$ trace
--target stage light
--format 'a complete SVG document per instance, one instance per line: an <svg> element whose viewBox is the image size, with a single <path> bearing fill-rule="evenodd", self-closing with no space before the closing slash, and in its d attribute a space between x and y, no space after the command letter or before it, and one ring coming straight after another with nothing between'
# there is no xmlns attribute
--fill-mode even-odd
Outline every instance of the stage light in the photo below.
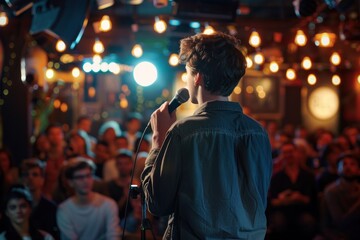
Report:
<svg viewBox="0 0 360 240"><path fill-rule="evenodd" d="M139 85L144 87L152 85L157 79L157 75L158 76L156 67L151 63L149 62L142 62L138 64L134 67L133 74L135 80Z"/></svg>

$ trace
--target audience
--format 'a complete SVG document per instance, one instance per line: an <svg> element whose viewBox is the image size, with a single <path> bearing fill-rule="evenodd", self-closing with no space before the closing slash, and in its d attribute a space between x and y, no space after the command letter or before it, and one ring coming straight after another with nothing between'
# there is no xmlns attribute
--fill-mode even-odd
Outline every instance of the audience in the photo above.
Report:
<svg viewBox="0 0 360 240"><path fill-rule="evenodd" d="M74 195L69 198L59 205L57 215L57 222L60 230L61 240L84 239L105 239L110 240L115 239L119 239L120 234L119 227L119 219L117 213L118 211L116 203L111 199L92 190L93 184L93 177L95 166L92 161L81 157L78 157L68 164L65 171L66 178L74 191Z"/></svg>
<svg viewBox="0 0 360 240"><path fill-rule="evenodd" d="M9 193L6 195L4 205L5 211L5 215L7 219L5 229L0 235L0 240L21 240L34 239L52 240L54 239L50 234L42 230L35 227L30 217L32 210L32 199L30 194L28 190L24 187L20 185L16 185L11 188Z"/></svg>

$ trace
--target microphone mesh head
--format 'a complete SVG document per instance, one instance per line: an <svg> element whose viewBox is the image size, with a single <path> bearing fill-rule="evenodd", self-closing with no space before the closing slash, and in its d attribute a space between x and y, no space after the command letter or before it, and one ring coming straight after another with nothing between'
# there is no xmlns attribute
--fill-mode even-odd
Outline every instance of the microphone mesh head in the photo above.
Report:
<svg viewBox="0 0 360 240"><path fill-rule="evenodd" d="M188 102L188 100L190 96L189 97L189 93L188 89L184 88L179 89L176 93L176 98L179 103L185 103L187 100Z"/></svg>

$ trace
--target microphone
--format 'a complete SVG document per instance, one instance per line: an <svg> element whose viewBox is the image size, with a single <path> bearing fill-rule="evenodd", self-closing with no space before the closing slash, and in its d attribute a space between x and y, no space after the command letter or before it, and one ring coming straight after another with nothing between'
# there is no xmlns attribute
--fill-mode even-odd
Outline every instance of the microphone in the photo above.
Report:
<svg viewBox="0 0 360 240"><path fill-rule="evenodd" d="M177 108L182 104L189 100L189 93L187 89L186 88L182 88L177 91L175 96L174 97L170 102L168 106L168 109L170 115L176 108Z"/></svg>

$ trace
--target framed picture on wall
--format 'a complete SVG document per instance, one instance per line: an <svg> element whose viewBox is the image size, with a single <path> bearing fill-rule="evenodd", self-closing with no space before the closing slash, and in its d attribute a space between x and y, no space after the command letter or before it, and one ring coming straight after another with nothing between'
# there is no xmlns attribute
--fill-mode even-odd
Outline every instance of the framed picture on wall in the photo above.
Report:
<svg viewBox="0 0 360 240"><path fill-rule="evenodd" d="M283 107L282 100L283 94L281 82L281 78L276 76L268 76L261 74L248 74L243 77L238 86L235 90L233 95L236 99L249 114L254 116L259 119L277 119L281 118L282 109Z"/></svg>

